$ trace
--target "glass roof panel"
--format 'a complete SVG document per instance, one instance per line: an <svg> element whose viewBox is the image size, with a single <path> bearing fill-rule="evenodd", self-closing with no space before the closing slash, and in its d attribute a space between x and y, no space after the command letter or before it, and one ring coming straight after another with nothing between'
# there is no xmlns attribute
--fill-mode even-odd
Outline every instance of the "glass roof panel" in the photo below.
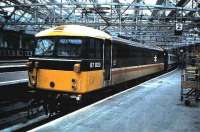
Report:
<svg viewBox="0 0 200 132"><path fill-rule="evenodd" d="M170 10L166 10L166 16L168 16L171 11Z"/></svg>
<svg viewBox="0 0 200 132"><path fill-rule="evenodd" d="M23 16L29 19L32 17L30 14L27 13Z"/></svg>
<svg viewBox="0 0 200 132"><path fill-rule="evenodd" d="M150 16L152 12L149 10L144 10L142 11L143 13L141 14L148 16Z"/></svg>
<svg viewBox="0 0 200 132"><path fill-rule="evenodd" d="M184 7L187 8L192 8L192 5L194 9L197 5L197 2L195 2L193 1L192 3L192 0Z"/></svg>
<svg viewBox="0 0 200 132"><path fill-rule="evenodd" d="M10 13L14 11L14 7L7 7L3 9L8 12L8 15L12 14Z"/></svg>
<svg viewBox="0 0 200 132"><path fill-rule="evenodd" d="M6 4L2 2L0 2L0 6L5 6Z"/></svg>
<svg viewBox="0 0 200 132"><path fill-rule="evenodd" d="M21 14L25 11L20 10L16 10L15 13L17 15L23 15Z"/></svg>
<svg viewBox="0 0 200 132"><path fill-rule="evenodd" d="M148 5L156 5L157 0L144 0L144 3Z"/></svg>
<svg viewBox="0 0 200 132"><path fill-rule="evenodd" d="M23 17L19 20L22 22L26 22L27 20L27 18Z"/></svg>

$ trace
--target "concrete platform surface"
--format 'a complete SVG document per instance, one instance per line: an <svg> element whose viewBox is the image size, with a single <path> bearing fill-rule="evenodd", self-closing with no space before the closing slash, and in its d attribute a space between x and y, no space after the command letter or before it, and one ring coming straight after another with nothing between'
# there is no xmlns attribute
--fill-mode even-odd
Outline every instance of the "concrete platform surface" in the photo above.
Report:
<svg viewBox="0 0 200 132"><path fill-rule="evenodd" d="M22 60L0 60L0 68L13 67L24 67L27 65L25 65L28 61L28 59L24 59Z"/></svg>
<svg viewBox="0 0 200 132"><path fill-rule="evenodd" d="M168 74L141 84L132 89L122 93L110 98L106 99L95 104L82 109L57 119L37 128L30 131L33 132L95 132L200 132L200 107L196 105L190 107L183 105L180 101L180 71L176 70Z"/></svg>
<svg viewBox="0 0 200 132"><path fill-rule="evenodd" d="M0 60L0 66L3 65L17 64L24 64L29 61L27 60L29 59L22 59L18 60L14 59L16 60Z"/></svg>
<svg viewBox="0 0 200 132"><path fill-rule="evenodd" d="M6 72L0 73L0 86L14 84L26 82L28 82L28 75L27 71L17 71L15 72Z"/></svg>

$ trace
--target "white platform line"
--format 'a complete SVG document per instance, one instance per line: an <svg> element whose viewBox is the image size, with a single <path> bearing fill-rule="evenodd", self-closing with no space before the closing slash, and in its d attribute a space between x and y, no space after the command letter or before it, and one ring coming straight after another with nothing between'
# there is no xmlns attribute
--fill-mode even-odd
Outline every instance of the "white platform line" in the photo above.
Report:
<svg viewBox="0 0 200 132"><path fill-rule="evenodd" d="M21 79L19 80L15 80L3 82L0 82L0 86L10 84L14 84L23 82L27 82L29 80L27 79Z"/></svg>
<svg viewBox="0 0 200 132"><path fill-rule="evenodd" d="M0 61L0 63L7 63L20 62L27 62L28 60L29 59L25 60L4 60Z"/></svg>
<svg viewBox="0 0 200 132"><path fill-rule="evenodd" d="M22 67L26 67L26 65L7 65L5 66L0 66L0 68L10 68L15 67L13 68L17 67L15 68Z"/></svg>
<svg viewBox="0 0 200 132"><path fill-rule="evenodd" d="M5 74L13 74L24 73L28 71L14 71L12 72L0 72L0 75Z"/></svg>
<svg viewBox="0 0 200 132"><path fill-rule="evenodd" d="M49 125L53 125L54 121L58 121L68 117L71 116L75 115L77 113L85 111L90 108L93 107L93 106L101 103L114 97L119 96L119 95L130 91L136 88L140 85L144 83L146 83L150 81L155 80L161 77L163 77L175 71L176 71L176 69L174 70L169 72L157 77L153 78L138 85L126 90L121 92L108 97L104 99L90 105L80 109L69 114L54 120L41 126L35 128L27 132L32 132L39 131L41 128L46 127Z"/></svg>

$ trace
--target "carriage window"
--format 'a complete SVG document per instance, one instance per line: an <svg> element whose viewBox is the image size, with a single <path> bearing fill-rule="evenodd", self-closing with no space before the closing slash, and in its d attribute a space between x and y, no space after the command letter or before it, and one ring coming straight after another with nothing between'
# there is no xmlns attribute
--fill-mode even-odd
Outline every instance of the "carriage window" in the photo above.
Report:
<svg viewBox="0 0 200 132"><path fill-rule="evenodd" d="M36 44L35 55L41 55L48 56L53 55L53 51L54 51L55 44L54 40L50 39L38 39Z"/></svg>
<svg viewBox="0 0 200 132"><path fill-rule="evenodd" d="M57 54L58 56L62 56L69 57L67 56L74 57L79 57L81 54L81 45L83 44L83 40L79 39L60 39L58 40L57 49Z"/></svg>

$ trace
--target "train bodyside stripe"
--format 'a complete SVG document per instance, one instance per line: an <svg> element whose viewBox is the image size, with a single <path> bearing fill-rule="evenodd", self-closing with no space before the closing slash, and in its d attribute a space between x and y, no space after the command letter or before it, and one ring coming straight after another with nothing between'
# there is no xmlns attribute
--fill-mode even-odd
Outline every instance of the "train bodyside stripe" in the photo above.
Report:
<svg viewBox="0 0 200 132"><path fill-rule="evenodd" d="M121 83L127 81L139 78L140 77L141 77L155 73L159 72L164 70L164 63L160 63L158 64L152 64L139 66L135 66L122 68L118 68L112 69L112 85Z"/></svg>
<svg viewBox="0 0 200 132"><path fill-rule="evenodd" d="M112 69L112 73L115 74L122 72L127 72L132 71L141 70L145 68L148 68L158 66L164 66L164 63L159 63L155 64L150 64L146 65L134 66L129 67L115 68Z"/></svg>

